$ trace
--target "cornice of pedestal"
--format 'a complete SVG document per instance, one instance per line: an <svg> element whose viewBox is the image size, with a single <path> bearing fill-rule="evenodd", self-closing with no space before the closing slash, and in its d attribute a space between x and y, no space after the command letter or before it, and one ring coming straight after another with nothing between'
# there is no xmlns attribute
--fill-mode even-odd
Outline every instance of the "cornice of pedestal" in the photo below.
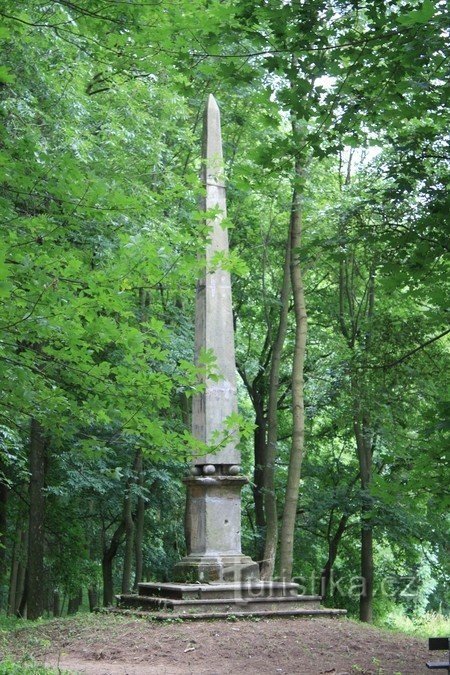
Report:
<svg viewBox="0 0 450 675"><path fill-rule="evenodd" d="M215 476L187 476L182 479L186 485L221 486L231 486L244 485L249 482L248 478L244 476L220 475Z"/></svg>

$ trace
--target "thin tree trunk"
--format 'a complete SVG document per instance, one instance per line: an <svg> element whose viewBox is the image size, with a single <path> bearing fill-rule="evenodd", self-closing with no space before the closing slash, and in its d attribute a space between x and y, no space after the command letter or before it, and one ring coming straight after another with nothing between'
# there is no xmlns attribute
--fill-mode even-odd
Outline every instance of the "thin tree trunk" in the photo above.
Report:
<svg viewBox="0 0 450 675"><path fill-rule="evenodd" d="M56 588L53 592L52 603L52 611L53 617L57 618L60 617L61 612L60 605L60 593Z"/></svg>
<svg viewBox="0 0 450 675"><path fill-rule="evenodd" d="M69 597L67 614L70 615L76 614L79 608L82 603L82 588L79 588L75 596Z"/></svg>
<svg viewBox="0 0 450 675"><path fill-rule="evenodd" d="M16 613L16 594L20 561L22 546L23 545L25 532L20 528L19 521L17 525L12 552L10 577L9 590L9 597L7 614L10 615Z"/></svg>
<svg viewBox="0 0 450 675"><path fill-rule="evenodd" d="M266 438L266 422L260 401L255 400L254 405L256 413L256 425L254 433L254 457L253 494L255 509L255 533L257 552L257 559L261 561L264 556L264 542L266 523L264 504L264 468L266 460L267 447Z"/></svg>
<svg viewBox="0 0 450 675"><path fill-rule="evenodd" d="M328 558L322 572L320 593L324 599L327 597L328 593L332 569L337 556L339 544L347 526L348 519L348 515L342 515L335 533L329 543L329 547Z"/></svg>
<svg viewBox="0 0 450 675"><path fill-rule="evenodd" d="M98 605L98 594L96 586L94 584L90 584L88 588L88 596L89 608L90 612L94 612Z"/></svg>
<svg viewBox="0 0 450 675"><path fill-rule="evenodd" d="M277 454L278 428L278 399L281 359L287 328L289 306L290 286L291 236L292 214L286 245L280 301L280 312L277 332L272 351L269 380L267 423L267 441L266 462L264 468L264 504L266 520L266 532L264 558L261 568L261 578L268 581L273 577L278 541L278 518L275 485L275 465Z"/></svg>
<svg viewBox="0 0 450 675"><path fill-rule="evenodd" d="M27 596L27 618L33 620L42 616L44 610L45 594L44 561L44 537L45 503L44 489L45 485L45 440L43 428L37 420L32 419L30 434L30 453L29 460L30 474L29 497L29 526L28 549L28 570L27 577L28 581Z"/></svg>
<svg viewBox="0 0 450 675"><path fill-rule="evenodd" d="M361 520L361 566L362 588L360 599L360 621L371 623L373 618L373 527L371 521L371 512L372 506L370 496L372 473L372 435L368 414L358 414L358 409L355 414L354 427L360 470L362 495Z"/></svg>
<svg viewBox="0 0 450 675"><path fill-rule="evenodd" d="M295 326L295 340L292 373L292 407L293 429L285 501L281 531L280 562L280 575L282 579L292 579L294 538L302 460L303 456L305 423L304 406L304 363L306 347L307 327L307 318L303 284L299 256L302 228L299 187L296 183L293 194L291 225L291 281L294 304ZM301 171L300 162L296 159L295 172L295 179L299 179Z"/></svg>
<svg viewBox="0 0 450 675"><path fill-rule="evenodd" d="M122 520L116 529L113 535L109 546L104 548L102 559L103 592L103 603L105 607L113 605L114 595L113 570L113 560L116 555L122 540L123 535L125 531L125 524Z"/></svg>
<svg viewBox="0 0 450 675"><path fill-rule="evenodd" d="M363 582L363 586L360 601L360 621L365 622L372 623L373 619L373 529L371 525L364 520L365 514L363 509L362 516L361 543L361 574Z"/></svg>
<svg viewBox="0 0 450 675"><path fill-rule="evenodd" d="M7 507L9 490L4 478L5 466L0 462L0 583L4 588L3 581L7 571L6 554L7 517ZM0 608L3 609L5 604L6 598L4 598L2 593L0 600Z"/></svg>
<svg viewBox="0 0 450 675"><path fill-rule="evenodd" d="M361 518L361 566L362 588L360 599L360 621L372 622L373 587L374 581L373 548L373 525L371 521L371 508L372 456L373 434L370 421L370 417L364 395L365 384L361 375L354 374L351 379L351 395L353 399L353 426L360 472L360 482L362 495ZM375 301L375 262L373 262L369 274L367 289L367 304L361 315L355 308L354 270L355 266L354 252L346 246L342 251L339 269L339 320L341 331L350 349L354 351L359 336L363 353L367 355L371 344L371 321L373 317ZM352 153L350 153L345 182L346 187L351 183L351 171ZM340 237L344 243L346 239L345 225L341 224L339 231ZM361 321L367 324L365 335L360 336ZM346 305L349 319L345 321L345 311ZM363 307L363 297L359 306Z"/></svg>
<svg viewBox="0 0 450 675"><path fill-rule="evenodd" d="M77 607L77 598L75 597L69 597L68 604L67 615L73 615L76 613Z"/></svg>
<svg viewBox="0 0 450 675"><path fill-rule="evenodd" d="M135 550L135 587L137 590L138 584L142 581L143 569L143 544L144 534L145 512L145 501L143 496L139 493L137 500L134 544ZM139 449L136 458L136 469L138 486L140 491L144 488L143 452Z"/></svg>
<svg viewBox="0 0 450 675"><path fill-rule="evenodd" d="M121 591L126 594L131 592L132 584L132 579L133 555L135 551L134 543L135 529L135 523L133 517L133 506L132 487L133 483L139 481L139 477L137 473L139 465L142 465L142 452L139 448L136 452L133 465L133 474L127 482L124 503L123 519L125 526L125 545Z"/></svg>
<svg viewBox="0 0 450 675"><path fill-rule="evenodd" d="M28 570L23 567L23 573L20 578L21 584L21 588L18 588L18 591L21 590L21 594L17 598L17 608L16 614L18 617L26 619L27 617L27 606L28 590L29 586L28 581Z"/></svg>
<svg viewBox="0 0 450 675"><path fill-rule="evenodd" d="M123 519L125 526L125 545L123 565L121 591L126 594L131 592L131 580L134 545L134 524L132 512L131 480L127 483L124 501Z"/></svg>
<svg viewBox="0 0 450 675"><path fill-rule="evenodd" d="M19 553L19 563L17 577L16 591L14 601L14 613L23 616L26 605L26 577L27 563L28 541L28 531L26 530L22 532Z"/></svg>

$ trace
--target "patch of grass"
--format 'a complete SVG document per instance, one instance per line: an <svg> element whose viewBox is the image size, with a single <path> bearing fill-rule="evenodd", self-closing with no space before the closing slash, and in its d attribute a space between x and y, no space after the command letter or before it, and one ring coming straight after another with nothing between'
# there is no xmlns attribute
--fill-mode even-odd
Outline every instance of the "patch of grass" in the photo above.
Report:
<svg viewBox="0 0 450 675"><path fill-rule="evenodd" d="M391 630L425 638L434 637L446 636L450 635L450 618L435 612L429 612L419 616L408 617L402 612L398 610L394 610L385 617L380 625Z"/></svg>
<svg viewBox="0 0 450 675"><path fill-rule="evenodd" d="M62 671L59 669L48 668L30 661L15 662L8 659L0 662L0 675L56 675L65 673L69 674L69 671Z"/></svg>
<svg viewBox="0 0 450 675"><path fill-rule="evenodd" d="M27 622L25 620L18 618L14 616L7 616L4 614L0 614L0 632L9 632L26 625Z"/></svg>

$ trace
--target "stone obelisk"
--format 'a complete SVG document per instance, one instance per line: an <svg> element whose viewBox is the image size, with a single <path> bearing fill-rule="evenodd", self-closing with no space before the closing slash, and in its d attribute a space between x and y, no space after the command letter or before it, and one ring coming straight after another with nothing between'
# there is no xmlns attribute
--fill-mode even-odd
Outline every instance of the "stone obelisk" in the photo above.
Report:
<svg viewBox="0 0 450 675"><path fill-rule="evenodd" d="M197 287L195 340L197 359L204 348L215 354L217 377L203 378L204 391L195 397L193 404L193 435L199 440L199 452L193 463L190 476L185 479L187 494L186 522L188 553L174 568L174 583L147 581L138 584L138 593L118 595L119 607L155 611L163 618L175 617L200 619L206 616L222 618L238 613L242 616L305 615L318 615L334 616L345 611L319 608L320 596L298 596L299 585L292 582L260 581L258 565L241 552L241 490L247 479L240 474L240 457L237 434L228 432L225 421L237 408L235 362L230 273L216 265L215 254L226 257L228 250L228 233L223 221L226 216L226 202L219 109L213 96L208 96L204 124L202 177L205 189L204 208L210 235L205 254L205 271Z"/></svg>
<svg viewBox="0 0 450 675"><path fill-rule="evenodd" d="M211 94L207 102L204 119L202 162L202 181L205 187L204 210L215 215L208 223L210 235L205 254L205 272L197 287L195 325L195 348L197 361L202 350L210 350L215 356L216 377L203 379L204 391L193 398L192 425L193 435L209 448L208 453L195 458L190 477L185 479L188 492L186 519L188 554L176 567L177 578L181 580L207 582L240 581L259 578L258 565L241 553L241 488L248 480L240 474L240 456L237 433L226 429L225 423L228 417L237 410L236 377L230 272L213 265L215 254L228 255L228 232L222 223L226 217L226 197L219 107Z"/></svg>

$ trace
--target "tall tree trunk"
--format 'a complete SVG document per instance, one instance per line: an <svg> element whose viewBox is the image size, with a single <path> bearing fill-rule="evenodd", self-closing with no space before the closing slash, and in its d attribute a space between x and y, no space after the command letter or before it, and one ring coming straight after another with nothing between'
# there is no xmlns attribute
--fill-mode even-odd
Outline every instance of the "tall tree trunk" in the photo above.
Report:
<svg viewBox="0 0 450 675"><path fill-rule="evenodd" d="M132 489L133 483L139 482L138 468L142 465L142 451L137 448L132 468L133 474L127 482L124 500L123 521L125 525L125 544L121 591L126 594L131 592L132 584L132 573L133 561L135 550L134 542L135 532L135 524L133 516L133 491Z"/></svg>
<svg viewBox="0 0 450 675"><path fill-rule="evenodd" d="M22 568L20 578L20 585L18 585L17 594L17 606L16 615L21 618L27 618L27 609L28 587L29 587L28 580L28 569Z"/></svg>
<svg viewBox="0 0 450 675"><path fill-rule="evenodd" d="M350 384L353 403L353 425L360 475L360 482L362 495L361 516L361 566L362 588L360 599L360 621L372 622L373 587L374 581L373 548L373 526L371 518L372 503L371 497L373 438L367 400L365 394L364 370L357 373L355 369ZM342 334L354 355L357 346L361 355L366 357L370 350L372 334L371 327L375 303L375 273L376 267L373 259L371 266L367 286L357 307L354 277L355 265L355 255L347 241L346 224L342 222L339 229L339 237L345 244L342 248L339 266L339 323ZM352 153L350 153L345 180L346 187L351 183L351 173ZM346 311L349 317L346 322ZM365 326L364 333L361 326Z"/></svg>
<svg viewBox="0 0 450 675"><path fill-rule="evenodd" d="M37 420L31 419L29 467L30 473L29 496L29 519L27 585L27 618L33 620L42 616L44 610L45 594L44 561L44 534L45 512L45 497L44 493L45 481L45 452L46 446L43 428Z"/></svg>
<svg viewBox="0 0 450 675"><path fill-rule="evenodd" d="M264 503L264 467L266 460L267 443L266 442L266 421L264 417L264 410L259 396L253 402L256 413L256 425L254 433L254 457L253 494L255 509L255 529L258 560L262 560L264 556L264 542L266 522Z"/></svg>
<svg viewBox="0 0 450 675"><path fill-rule="evenodd" d="M79 597L78 592L77 594L70 597L69 596L68 604L67 615L73 615L77 612L79 605Z"/></svg>
<svg viewBox="0 0 450 675"><path fill-rule="evenodd" d="M61 613L60 600L60 594L59 590L55 589L54 588L52 599L52 613L54 618L56 618L60 617Z"/></svg>
<svg viewBox="0 0 450 675"><path fill-rule="evenodd" d="M139 493L137 500L136 512L135 533L134 543L135 551L135 589L137 589L138 585L142 580L143 572L143 544L144 534L145 512L145 501L143 496ZM137 483L140 491L144 486L144 478L143 455L142 450L138 450L136 458L136 463Z"/></svg>
<svg viewBox="0 0 450 675"><path fill-rule="evenodd" d="M296 159L295 168L295 175L296 183L293 193L291 223L291 281L294 304L295 326L295 340L292 373L292 407L293 429L285 501L281 531L280 560L280 574L282 579L292 579L294 538L302 460L303 456L305 423L304 408L304 363L306 347L307 327L307 318L303 283L299 255L302 229L300 197L298 182L301 172L300 161Z"/></svg>
<svg viewBox="0 0 450 675"><path fill-rule="evenodd" d="M127 594L131 592L131 585L134 544L134 525L132 509L131 478L127 483L124 501L123 520L125 527L125 542L121 589L122 593Z"/></svg>
<svg viewBox="0 0 450 675"><path fill-rule="evenodd" d="M287 330L290 290L291 235L292 223L292 214L287 238L283 274L283 278L280 297L280 312L277 331L273 347L270 367L267 420L267 439L266 462L264 468L264 504L266 520L266 532L264 558L261 570L261 578L268 581L273 577L278 541L278 518L275 485L275 466L277 455L278 429L278 404L281 358Z"/></svg>
<svg viewBox="0 0 450 675"><path fill-rule="evenodd" d="M12 554L11 567L9 589L9 596L7 614L8 615L14 614L16 609L15 603L17 583L18 576L19 560L19 554L20 542L16 539L14 542Z"/></svg>
<svg viewBox="0 0 450 675"><path fill-rule="evenodd" d="M26 576L27 564L28 542L28 531L26 530L22 532L19 553L19 562L17 574L17 581L14 602L14 614L23 616L26 605Z"/></svg>
<svg viewBox="0 0 450 675"><path fill-rule="evenodd" d="M112 605L114 600L113 565L114 557L115 557L122 540L123 535L125 531L125 522L122 520L116 529L113 535L109 546L104 545L102 560L103 592L103 604L107 607Z"/></svg>
<svg viewBox="0 0 450 675"><path fill-rule="evenodd" d="M348 515L343 515L340 519L335 533L329 541L328 559L322 571L320 593L324 599L327 597L328 593L332 570L335 561L337 556L339 544L347 526L348 519Z"/></svg>
<svg viewBox="0 0 450 675"><path fill-rule="evenodd" d="M6 553L7 518L7 506L9 490L5 478L5 466L0 461L0 583L3 589L4 587L3 582L7 572ZM6 598L2 596L0 599L0 608L3 609L6 603Z"/></svg>
<svg viewBox="0 0 450 675"><path fill-rule="evenodd" d="M372 622L373 616L373 577L374 573L373 564L373 528L371 520L372 505L370 496L372 475L372 432L370 428L370 420L367 414L361 414L356 408L354 422L354 428L360 469L362 496L361 519L361 566L362 588L360 599L360 620L364 622Z"/></svg>
<svg viewBox="0 0 450 675"><path fill-rule="evenodd" d="M20 524L22 520L18 518L14 540L12 553L10 573L9 592L9 598L7 614L10 615L14 615L17 609L16 602L16 597L19 573L19 569L22 552L25 553L24 549L25 539L25 533L22 529Z"/></svg>
<svg viewBox="0 0 450 675"><path fill-rule="evenodd" d="M94 612L98 605L98 593L96 585L92 584L91 583L88 587L88 596L89 608L90 612Z"/></svg>

